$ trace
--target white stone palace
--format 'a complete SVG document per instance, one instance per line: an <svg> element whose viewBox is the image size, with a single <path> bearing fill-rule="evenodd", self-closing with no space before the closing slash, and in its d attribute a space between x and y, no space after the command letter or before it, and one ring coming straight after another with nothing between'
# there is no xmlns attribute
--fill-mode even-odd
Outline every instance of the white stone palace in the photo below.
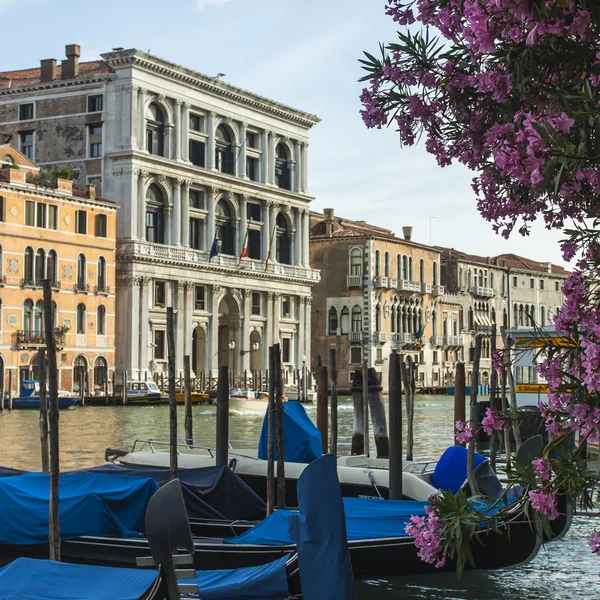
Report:
<svg viewBox="0 0 600 600"><path fill-rule="evenodd" d="M315 116L281 104L137 50L113 49L99 61L79 63L80 47L71 44L60 67L53 58L42 61L41 68L0 73L0 134L45 169L71 167L77 184L95 183L103 196L117 201L117 251L116 370L127 370L130 379L167 371L166 307L175 308L177 372L182 370L184 353L191 355L193 374L215 374L219 364L227 364L237 375L268 367L268 345L281 342L283 366L289 371L300 367L305 356L310 357L311 286L319 281L319 272L309 267L309 202L307 179L308 131L320 120ZM214 241L219 253L210 258Z"/></svg>

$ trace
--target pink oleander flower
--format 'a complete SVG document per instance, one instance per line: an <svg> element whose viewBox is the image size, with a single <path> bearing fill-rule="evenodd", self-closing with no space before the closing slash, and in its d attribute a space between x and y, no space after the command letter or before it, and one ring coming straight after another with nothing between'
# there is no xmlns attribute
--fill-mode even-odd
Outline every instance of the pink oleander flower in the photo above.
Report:
<svg viewBox="0 0 600 600"><path fill-rule="evenodd" d="M559 517L559 513L557 507L557 497L555 493L545 491L540 489L541 490L533 490L529 492L529 497L532 507L539 512L547 516L551 521Z"/></svg>
<svg viewBox="0 0 600 600"><path fill-rule="evenodd" d="M462 444L466 444L470 442L473 438L473 432L472 428L468 427L466 423L462 421L456 421L455 425L456 429L455 439L458 443Z"/></svg>
<svg viewBox="0 0 600 600"><path fill-rule="evenodd" d="M591 551L596 554L600 555L600 531L594 530L591 535L588 543Z"/></svg>
<svg viewBox="0 0 600 600"><path fill-rule="evenodd" d="M489 407L486 411L486 416L482 420L483 429L486 434L491 435L496 431L502 431L504 424L504 419L498 412L494 411Z"/></svg>
<svg viewBox="0 0 600 600"><path fill-rule="evenodd" d="M495 372L501 373L503 369L503 356L501 351L497 350L492 353L491 359L493 368L497 371Z"/></svg>
<svg viewBox="0 0 600 600"><path fill-rule="evenodd" d="M446 556L441 556L442 551L443 533L443 527L439 522L435 509L430 506L426 506L425 511L427 516L412 516L407 524L405 528L406 533L413 538L420 559L430 564L435 564L436 569L444 566L446 560Z"/></svg>
<svg viewBox="0 0 600 600"><path fill-rule="evenodd" d="M544 482L550 480L552 472L551 470L550 461L546 458L536 458L532 460L532 467L535 474L538 477Z"/></svg>

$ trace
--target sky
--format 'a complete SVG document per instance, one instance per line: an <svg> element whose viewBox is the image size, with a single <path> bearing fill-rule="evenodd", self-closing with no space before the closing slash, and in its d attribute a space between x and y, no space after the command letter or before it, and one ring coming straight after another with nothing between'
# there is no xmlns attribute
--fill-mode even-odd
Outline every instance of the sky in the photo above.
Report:
<svg viewBox="0 0 600 600"><path fill-rule="evenodd" d="M511 252L537 260L564 265L557 243L564 235L545 230L542 223L534 225L531 235L525 238L516 233L507 241L492 231L491 225L480 217L471 185L472 174L459 164L441 169L422 146L401 149L394 129L366 130L359 115L362 71L358 62L364 50L377 54L379 43L395 41L397 27L384 11L385 0L121 0L103 0L100 4L75 0L0 0L0 17L5 51L0 66L0 71L38 66L41 58L64 58L64 45L77 42L82 48L82 61L93 60L115 47L134 47L211 76L225 72L224 81L319 116L323 121L310 131L308 190L314 198L312 209L334 208L337 216L366 221L402 235L402 226L413 225L413 241L451 247L473 254L492 255ZM24 32L24 13L28 31Z"/></svg>

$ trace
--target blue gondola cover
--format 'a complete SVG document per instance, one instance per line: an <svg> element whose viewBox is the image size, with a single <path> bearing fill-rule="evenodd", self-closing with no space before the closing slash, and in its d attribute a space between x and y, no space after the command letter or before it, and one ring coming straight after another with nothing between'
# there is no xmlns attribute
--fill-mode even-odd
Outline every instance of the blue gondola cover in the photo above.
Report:
<svg viewBox="0 0 600 600"><path fill-rule="evenodd" d="M153 479L138 477L121 477L103 474L66 473L60 476L59 499L59 511L61 539L72 539L85 535L135 537L144 531L145 512L148 501L159 487ZM0 477L0 544L47 544L49 528L49 493L50 489L49 474L28 473L17 477Z"/></svg>
<svg viewBox="0 0 600 600"><path fill-rule="evenodd" d="M433 475L433 486L442 490L450 490L455 495L467 479L467 449L461 446L450 446L441 456L435 468ZM474 463L475 468L487 458L475 452Z"/></svg>
<svg viewBox="0 0 600 600"><path fill-rule="evenodd" d="M322 449L321 434L307 415L304 408L300 402L283 402L284 414L283 427L284 441L284 453L286 462L309 463L322 455ZM265 415L259 441L258 458L262 460L267 460L268 437L267 430L267 415ZM277 438L277 425L275 420L275 435ZM275 450L275 460L278 454Z"/></svg>
<svg viewBox="0 0 600 600"><path fill-rule="evenodd" d="M92 600L136 600L148 590L156 577L156 572L147 570L76 565L38 559L20 558L0 570L0 597L4 600Z"/></svg>

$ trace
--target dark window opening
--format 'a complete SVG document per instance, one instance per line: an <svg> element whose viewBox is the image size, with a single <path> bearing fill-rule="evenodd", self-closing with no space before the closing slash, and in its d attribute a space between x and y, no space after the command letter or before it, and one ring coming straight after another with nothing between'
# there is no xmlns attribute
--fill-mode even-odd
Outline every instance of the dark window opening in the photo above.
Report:
<svg viewBox="0 0 600 600"><path fill-rule="evenodd" d="M259 162L258 158L248 157L246 161L246 174L249 179L253 181L259 181Z"/></svg>
<svg viewBox="0 0 600 600"><path fill-rule="evenodd" d="M161 109L154 103L153 103L148 106L146 113L146 126L147 130L146 137L146 148L149 153L160 156L164 156L164 130L165 120Z"/></svg>
<svg viewBox="0 0 600 600"><path fill-rule="evenodd" d="M88 112L103 112L103 95L94 95L92 96L88 96Z"/></svg>
<svg viewBox="0 0 600 600"><path fill-rule="evenodd" d="M154 333L154 358L160 360L165 358L165 331L161 330L156 330Z"/></svg>
<svg viewBox="0 0 600 600"><path fill-rule="evenodd" d="M247 219L255 221L260 222L262 218L261 215L261 205L259 204L249 202L247 205Z"/></svg>
<svg viewBox="0 0 600 600"><path fill-rule="evenodd" d="M288 165L288 153L286 147L282 144L278 144L276 149L275 168L275 182L278 187L285 189L291 189L291 184L290 169Z"/></svg>
<svg viewBox="0 0 600 600"><path fill-rule="evenodd" d="M190 234L189 244L192 249L200 250L203 246L202 239L203 220L196 218L191 218L189 230Z"/></svg>
<svg viewBox="0 0 600 600"><path fill-rule="evenodd" d="M87 234L87 212L83 210L78 210L76 216L76 233L81 234Z"/></svg>
<svg viewBox="0 0 600 600"><path fill-rule="evenodd" d="M98 214L95 218L95 231L96 237L100 237L107 238L107 216L102 214Z"/></svg>
<svg viewBox="0 0 600 600"><path fill-rule="evenodd" d="M235 227L233 223L231 211L228 205L225 201L221 200L217 205L217 231L216 236L219 246L220 253L227 255L235 255Z"/></svg>
<svg viewBox="0 0 600 600"><path fill-rule="evenodd" d="M166 285L164 281L154 281L154 306L165 307L166 289Z"/></svg>
<svg viewBox="0 0 600 600"><path fill-rule="evenodd" d="M260 316L261 314L261 294L258 292L252 292L252 305L251 309L252 315L255 315Z"/></svg>
<svg viewBox="0 0 600 600"><path fill-rule="evenodd" d="M217 128L216 135L215 162L216 169L221 172L231 175L234 175L235 161L230 134L228 130L225 126L221 125Z"/></svg>
<svg viewBox="0 0 600 600"><path fill-rule="evenodd" d="M89 127L89 156L92 158L97 158L102 156L102 124L90 124Z"/></svg>
<svg viewBox="0 0 600 600"><path fill-rule="evenodd" d="M194 140L190 140L189 145L189 160L195 165L201 167L205 167L205 144L206 143Z"/></svg>
<svg viewBox="0 0 600 600"><path fill-rule="evenodd" d="M201 310L201 311L205 310L205 290L204 286L195 286L195 310Z"/></svg>
<svg viewBox="0 0 600 600"><path fill-rule="evenodd" d="M260 230L249 229L248 238L248 258L256 260L261 260L261 234Z"/></svg>
<svg viewBox="0 0 600 600"><path fill-rule="evenodd" d="M276 223L276 258L279 263L286 264L291 264L291 239L288 230L288 226L286 218L281 213L277 216Z"/></svg>
<svg viewBox="0 0 600 600"><path fill-rule="evenodd" d="M19 107L19 120L21 121L28 120L32 120L34 117L34 103L28 103L26 104L21 104Z"/></svg>
<svg viewBox="0 0 600 600"><path fill-rule="evenodd" d="M198 190L190 189L189 194L189 204L190 208L197 209L204 209L204 193Z"/></svg>
<svg viewBox="0 0 600 600"><path fill-rule="evenodd" d="M288 338L283 338L282 343L282 362L285 363L289 363L291 359L291 340Z"/></svg>
<svg viewBox="0 0 600 600"><path fill-rule="evenodd" d="M33 152L34 140L34 132L32 131L20 132L20 151L30 160L34 160Z"/></svg>

